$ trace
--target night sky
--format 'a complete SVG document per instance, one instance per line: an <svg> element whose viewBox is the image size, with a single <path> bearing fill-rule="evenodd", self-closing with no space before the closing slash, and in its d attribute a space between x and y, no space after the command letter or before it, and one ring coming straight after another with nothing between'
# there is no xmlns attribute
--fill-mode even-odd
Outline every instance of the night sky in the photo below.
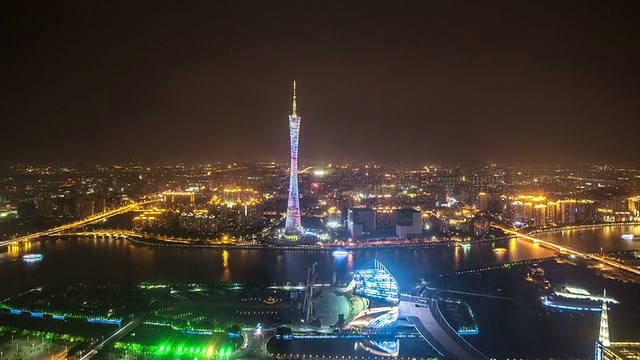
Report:
<svg viewBox="0 0 640 360"><path fill-rule="evenodd" d="M288 159L288 115L291 110L291 81L298 80L298 113L302 117L300 151L301 163L372 161L384 164L574 162L640 163L640 33L638 1L385 1L218 1L87 1L20 1L3 3L2 78L2 163L84 162L89 163L129 162L133 159L146 162L284 161Z"/></svg>

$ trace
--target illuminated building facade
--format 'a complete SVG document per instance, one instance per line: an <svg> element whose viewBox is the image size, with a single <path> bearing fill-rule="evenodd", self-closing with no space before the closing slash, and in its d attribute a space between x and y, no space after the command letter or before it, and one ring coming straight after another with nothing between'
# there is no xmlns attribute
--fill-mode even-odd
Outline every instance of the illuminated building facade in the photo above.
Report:
<svg viewBox="0 0 640 360"><path fill-rule="evenodd" d="M200 209L192 212L180 214L179 221L180 229L190 232L205 234L216 234L219 229L221 218L209 213L206 209Z"/></svg>
<svg viewBox="0 0 640 360"><path fill-rule="evenodd" d="M135 230L139 230L146 231L161 228L166 228L170 226L171 222L171 214L174 212L164 209L160 209L156 207L142 211L138 215L133 218L133 224Z"/></svg>
<svg viewBox="0 0 640 360"><path fill-rule="evenodd" d="M402 239L406 238L410 235L422 235L422 213L414 209L408 208L410 209L400 209L396 211L397 220L395 225L396 229L396 235Z"/></svg>
<svg viewBox="0 0 640 360"><path fill-rule="evenodd" d="M233 187L231 188L224 188L221 195L223 201L230 207L239 202L246 203L255 201L259 201L260 195L257 191L250 188L245 188Z"/></svg>
<svg viewBox="0 0 640 360"><path fill-rule="evenodd" d="M184 211L189 210L194 206L195 200L195 193L191 192L166 192L162 194L164 203L167 208L171 209Z"/></svg>
<svg viewBox="0 0 640 360"><path fill-rule="evenodd" d="M222 198L216 195L213 196L208 205L208 215L216 217L219 221L218 226L227 230L238 231L244 231L256 228L263 223L264 213L262 201L257 192L251 189L241 190L233 190L225 189L222 194Z"/></svg>
<svg viewBox="0 0 640 360"><path fill-rule="evenodd" d="M285 237L292 239L296 239L302 236L302 229L300 215L298 180L298 151L299 135L301 118L296 113L297 108L296 99L296 83L294 80L293 87L293 94L292 113L289 117L291 155L290 178L288 202L285 226Z"/></svg>
<svg viewBox="0 0 640 360"><path fill-rule="evenodd" d="M480 192L478 195L477 200L477 207L478 211L484 212L489 210L489 206L490 198L488 194L484 192Z"/></svg>
<svg viewBox="0 0 640 360"><path fill-rule="evenodd" d="M595 221L597 217L596 213L597 207L594 201L581 199L568 199L557 201L558 224L570 224L590 222Z"/></svg>
<svg viewBox="0 0 640 360"><path fill-rule="evenodd" d="M348 221L347 225L350 235L354 238L359 238L364 235L368 234L375 229L376 217L376 211L366 208L354 208L348 210Z"/></svg>
<svg viewBox="0 0 640 360"><path fill-rule="evenodd" d="M399 300L399 288L396 280L383 264L376 260L375 259L373 268L354 271L352 274L354 283L354 293L361 296L369 298L393 303L397 303Z"/></svg>
<svg viewBox="0 0 640 360"><path fill-rule="evenodd" d="M547 206L543 204L536 204L533 208L533 223L534 227L538 227L538 228L547 226L548 220L547 210Z"/></svg>
<svg viewBox="0 0 640 360"><path fill-rule="evenodd" d="M337 227L342 225L342 212L334 206L333 206L328 209L327 214L327 223L326 221L327 226L332 227Z"/></svg>
<svg viewBox="0 0 640 360"><path fill-rule="evenodd" d="M95 212L95 202L93 198L88 196L82 196L76 199L76 215L82 218L93 216Z"/></svg>
<svg viewBox="0 0 640 360"><path fill-rule="evenodd" d="M640 216L640 196L634 196L636 197L631 197L627 199L628 205L628 211L634 216Z"/></svg>

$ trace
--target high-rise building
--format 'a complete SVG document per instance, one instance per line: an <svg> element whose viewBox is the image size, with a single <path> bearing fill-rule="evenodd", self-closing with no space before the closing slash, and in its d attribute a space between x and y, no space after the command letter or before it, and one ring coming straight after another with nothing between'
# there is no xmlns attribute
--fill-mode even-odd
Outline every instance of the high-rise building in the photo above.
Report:
<svg viewBox="0 0 640 360"><path fill-rule="evenodd" d="M76 199L76 215L79 217L84 218L93 216L95 212L95 202L93 198L85 195L86 196L81 196Z"/></svg>
<svg viewBox="0 0 640 360"><path fill-rule="evenodd" d="M628 211L634 216L640 216L640 196L634 196L636 197L632 197L628 198Z"/></svg>
<svg viewBox="0 0 640 360"><path fill-rule="evenodd" d="M422 235L422 213L413 209L400 209L396 211L397 215L396 228L396 235L400 238L406 238L410 235Z"/></svg>
<svg viewBox="0 0 640 360"><path fill-rule="evenodd" d="M558 222L557 217L557 206L555 202L548 202L547 205L547 224L550 225L554 225Z"/></svg>
<svg viewBox="0 0 640 360"><path fill-rule="evenodd" d="M45 196L39 199L37 205L38 215L42 216L49 217L53 216L54 212L54 202L50 194Z"/></svg>
<svg viewBox="0 0 640 360"><path fill-rule="evenodd" d="M296 83L294 80L293 87L293 92L292 113L289 117L291 166L290 167L290 176L289 193L285 227L285 237L292 239L296 239L302 236L302 229L300 215L298 183L298 150L299 136L301 117L297 116L296 89Z"/></svg>
<svg viewBox="0 0 640 360"><path fill-rule="evenodd" d="M538 228L547 226L548 222L547 206L543 204L536 204L533 208L533 214L534 226Z"/></svg>
<svg viewBox="0 0 640 360"><path fill-rule="evenodd" d="M477 209L482 212L488 211L489 207L490 197L485 192L481 192L478 194L477 201Z"/></svg>
<svg viewBox="0 0 640 360"><path fill-rule="evenodd" d="M583 199L566 199L557 201L558 219L558 224L569 224L593 222L597 219L596 213L597 207L594 201Z"/></svg>
<svg viewBox="0 0 640 360"><path fill-rule="evenodd" d="M195 193L191 192L166 192L162 194L163 196L163 201L166 207L170 209L176 210L185 211L191 210L194 205L195 201Z"/></svg>
<svg viewBox="0 0 640 360"><path fill-rule="evenodd" d="M368 234L376 228L376 211L366 208L353 208L348 210L348 220L347 224L348 230L353 238L359 238L364 235Z"/></svg>

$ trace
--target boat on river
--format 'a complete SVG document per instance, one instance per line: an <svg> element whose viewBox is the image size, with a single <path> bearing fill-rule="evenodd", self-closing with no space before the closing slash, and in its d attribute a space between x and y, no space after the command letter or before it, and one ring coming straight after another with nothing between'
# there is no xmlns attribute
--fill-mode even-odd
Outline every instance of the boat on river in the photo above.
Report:
<svg viewBox="0 0 640 360"><path fill-rule="evenodd" d="M42 254L30 253L31 254L26 254L22 257L23 261L28 262L37 262L42 260L43 259L43 255Z"/></svg>

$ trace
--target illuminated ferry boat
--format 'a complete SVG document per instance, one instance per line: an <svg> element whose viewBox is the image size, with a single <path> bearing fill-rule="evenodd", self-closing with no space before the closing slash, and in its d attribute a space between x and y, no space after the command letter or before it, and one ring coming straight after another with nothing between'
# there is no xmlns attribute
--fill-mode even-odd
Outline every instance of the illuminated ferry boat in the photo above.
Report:
<svg viewBox="0 0 640 360"><path fill-rule="evenodd" d="M542 302L543 306L561 311L565 310L570 311L589 311L598 312L602 310L602 306L600 302L594 301L588 299L570 298L549 295L542 298Z"/></svg>
<svg viewBox="0 0 640 360"><path fill-rule="evenodd" d="M332 253L334 257L345 257L349 255L349 251L341 249L337 249L339 250L332 251L334 252Z"/></svg>
<svg viewBox="0 0 640 360"><path fill-rule="evenodd" d="M622 239L627 240L634 240L635 237L634 234L623 234L621 237Z"/></svg>
<svg viewBox="0 0 640 360"><path fill-rule="evenodd" d="M43 255L41 254L27 254L22 257L23 261L28 262L37 262L42 260L43 259Z"/></svg>

